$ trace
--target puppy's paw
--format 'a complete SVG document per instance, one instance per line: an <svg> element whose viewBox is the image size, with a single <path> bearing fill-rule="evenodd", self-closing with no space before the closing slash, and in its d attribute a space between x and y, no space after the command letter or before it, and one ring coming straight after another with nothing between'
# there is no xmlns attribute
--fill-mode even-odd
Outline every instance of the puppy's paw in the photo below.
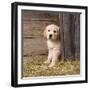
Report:
<svg viewBox="0 0 90 90"><path fill-rule="evenodd" d="M51 63L48 67L54 67L52 66L56 65Z"/></svg>
<svg viewBox="0 0 90 90"><path fill-rule="evenodd" d="M47 60L43 63L45 64L49 64L51 62Z"/></svg>

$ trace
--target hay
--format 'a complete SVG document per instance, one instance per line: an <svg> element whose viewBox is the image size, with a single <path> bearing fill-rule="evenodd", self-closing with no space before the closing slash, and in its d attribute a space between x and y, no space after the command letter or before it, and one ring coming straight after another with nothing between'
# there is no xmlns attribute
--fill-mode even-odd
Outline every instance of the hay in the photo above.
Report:
<svg viewBox="0 0 90 90"><path fill-rule="evenodd" d="M23 77L30 77L45 76L53 76L68 75L79 75L80 73L80 61L78 60L69 60L61 62L57 62L57 63L54 67L50 68L49 69L48 65L44 64L45 58L47 57L37 56L33 56L35 57L24 58L23 65Z"/></svg>

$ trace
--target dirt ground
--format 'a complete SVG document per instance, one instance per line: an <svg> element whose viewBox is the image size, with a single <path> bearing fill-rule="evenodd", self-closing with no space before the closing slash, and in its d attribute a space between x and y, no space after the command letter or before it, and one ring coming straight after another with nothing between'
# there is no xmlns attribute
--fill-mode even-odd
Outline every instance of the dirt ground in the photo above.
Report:
<svg viewBox="0 0 90 90"><path fill-rule="evenodd" d="M46 61L46 56L33 56L35 57L31 56L33 57L24 57L23 64L23 77L30 77L45 76L56 76L65 75L63 76L68 75L79 75L80 73L80 60L69 60L58 62L57 62L55 66L51 68L49 67L47 66L49 65L44 64L45 59Z"/></svg>

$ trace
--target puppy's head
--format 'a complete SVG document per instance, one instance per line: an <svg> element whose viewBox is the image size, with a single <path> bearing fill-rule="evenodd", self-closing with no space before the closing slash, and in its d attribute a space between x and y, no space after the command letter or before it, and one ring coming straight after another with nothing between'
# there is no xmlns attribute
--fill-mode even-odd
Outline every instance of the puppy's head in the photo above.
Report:
<svg viewBox="0 0 90 90"><path fill-rule="evenodd" d="M47 26L44 31L44 37L45 37L49 40L55 40L59 39L60 31L59 30L59 26L58 26L54 24L51 24Z"/></svg>

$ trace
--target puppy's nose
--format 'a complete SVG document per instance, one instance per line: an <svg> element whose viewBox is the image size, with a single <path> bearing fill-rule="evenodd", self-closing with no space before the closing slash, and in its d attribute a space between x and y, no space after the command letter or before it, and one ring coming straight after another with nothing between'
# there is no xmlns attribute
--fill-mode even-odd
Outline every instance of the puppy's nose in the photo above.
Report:
<svg viewBox="0 0 90 90"><path fill-rule="evenodd" d="M52 35L52 34L50 34L49 36L51 39Z"/></svg>

